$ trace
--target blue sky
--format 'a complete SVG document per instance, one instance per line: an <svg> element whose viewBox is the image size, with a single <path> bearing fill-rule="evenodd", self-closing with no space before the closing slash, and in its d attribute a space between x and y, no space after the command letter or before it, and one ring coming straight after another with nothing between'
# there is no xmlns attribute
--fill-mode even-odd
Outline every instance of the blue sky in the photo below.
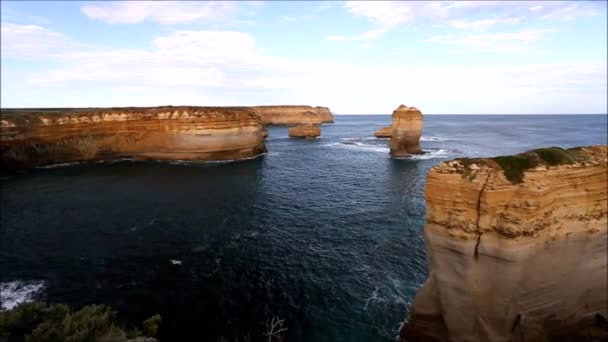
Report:
<svg viewBox="0 0 608 342"><path fill-rule="evenodd" d="M426 114L486 114L607 113L607 10L605 1L315 1L161 2L7 1L1 1L1 107L50 107L111 106L304 104L329 106L337 114L389 113L401 103L419 108Z"/></svg>

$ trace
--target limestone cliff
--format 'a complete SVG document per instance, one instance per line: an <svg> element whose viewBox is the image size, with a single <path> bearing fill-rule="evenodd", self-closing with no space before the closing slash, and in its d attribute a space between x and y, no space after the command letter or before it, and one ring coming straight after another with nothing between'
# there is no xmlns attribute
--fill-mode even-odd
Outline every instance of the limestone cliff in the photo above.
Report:
<svg viewBox="0 0 608 342"><path fill-rule="evenodd" d="M264 140L265 131L260 119L252 109L241 107L168 107L135 108L29 109L1 109L0 163L3 168L25 168L59 163L122 158L169 160L191 160L208 161L240 159L254 157L266 151Z"/></svg>
<svg viewBox="0 0 608 342"><path fill-rule="evenodd" d="M423 118L422 114L417 108L401 105L392 113L392 132L390 142L390 153L392 157L404 157L413 154L419 154L423 153L419 143L422 132L423 122Z"/></svg>
<svg viewBox="0 0 608 342"><path fill-rule="evenodd" d="M321 127L314 125L297 125L299 126L290 127L288 131L289 137L298 138L315 138L321 136Z"/></svg>
<svg viewBox="0 0 608 342"><path fill-rule="evenodd" d="M402 328L401 337L408 341L517 341L590 340L582 337L608 335L605 325L608 314L607 260L607 146L596 146L564 150L557 148L540 149L518 155L483 159L462 159L444 163L431 169L427 178L426 191L427 212L425 230L429 275L416 297L409 320Z"/></svg>
<svg viewBox="0 0 608 342"><path fill-rule="evenodd" d="M387 126L377 130L374 134L374 136L377 138L390 138L392 135L392 126Z"/></svg>
<svg viewBox="0 0 608 342"><path fill-rule="evenodd" d="M256 106L251 108L261 117L262 121L265 125L301 125L305 124L310 125L316 125L324 123L333 123L334 121L333 116L329 108L325 107L299 106Z"/></svg>

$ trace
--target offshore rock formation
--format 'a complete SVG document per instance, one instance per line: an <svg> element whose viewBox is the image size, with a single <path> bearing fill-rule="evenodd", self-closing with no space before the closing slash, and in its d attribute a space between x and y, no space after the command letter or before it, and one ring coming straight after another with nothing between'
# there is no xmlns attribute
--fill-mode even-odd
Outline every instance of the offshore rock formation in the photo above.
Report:
<svg viewBox="0 0 608 342"><path fill-rule="evenodd" d="M252 158L265 152L264 136L265 132L261 121L251 108L240 107L167 107L132 108L28 109L2 109L0 144L0 167L13 169L26 168L60 163L127 158L140 159L213 161Z"/></svg>
<svg viewBox="0 0 608 342"><path fill-rule="evenodd" d="M407 341L513 341L594 340L588 337L608 336L607 243L607 146L594 146L564 150L559 148L539 149L518 155L483 159L462 159L444 163L431 169L426 184L427 213L425 230L429 275L416 297L409 320L401 329L401 336Z"/></svg>
<svg viewBox="0 0 608 342"><path fill-rule="evenodd" d="M421 112L415 107L408 107L404 105L400 105L392 114L392 133L390 141L390 153L392 157L405 157L411 154L419 154L423 153L419 143L421 137L423 124L423 117Z"/></svg>
<svg viewBox="0 0 608 342"><path fill-rule="evenodd" d="M268 125L318 125L324 123L333 123L334 119L332 114L328 107L297 106L256 106L251 108L261 117L263 124Z"/></svg>
<svg viewBox="0 0 608 342"><path fill-rule="evenodd" d="M288 131L289 137L296 138L318 138L321 134L321 128L316 125L300 125L298 126L290 127Z"/></svg>
<svg viewBox="0 0 608 342"><path fill-rule="evenodd" d="M390 138L392 135L392 126L387 126L377 130L374 134L374 136L377 138Z"/></svg>

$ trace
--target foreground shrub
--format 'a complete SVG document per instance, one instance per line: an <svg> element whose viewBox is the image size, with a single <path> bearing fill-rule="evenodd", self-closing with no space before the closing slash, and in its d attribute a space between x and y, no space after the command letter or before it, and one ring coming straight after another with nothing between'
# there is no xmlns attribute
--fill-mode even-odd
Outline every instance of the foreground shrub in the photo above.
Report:
<svg viewBox="0 0 608 342"><path fill-rule="evenodd" d="M129 338L140 338L140 333L137 329L126 332L117 324L116 317L117 312L104 305L92 305L86 306L76 312L72 312L69 307L59 304L48 305L44 303L34 302L21 304L9 311L0 312L0 342L127 342ZM155 315L143 322L143 330L146 336L153 337L157 334L161 320L161 315ZM145 341L156 341L153 339L145 339Z"/></svg>

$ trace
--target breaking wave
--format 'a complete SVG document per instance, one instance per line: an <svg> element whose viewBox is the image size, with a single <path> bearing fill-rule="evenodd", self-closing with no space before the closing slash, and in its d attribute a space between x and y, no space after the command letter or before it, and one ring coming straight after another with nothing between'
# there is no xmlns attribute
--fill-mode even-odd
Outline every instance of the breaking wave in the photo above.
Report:
<svg viewBox="0 0 608 342"><path fill-rule="evenodd" d="M33 301L41 295L45 286L45 281L14 281L12 282L6 282L0 283L0 310L10 310L21 303Z"/></svg>

